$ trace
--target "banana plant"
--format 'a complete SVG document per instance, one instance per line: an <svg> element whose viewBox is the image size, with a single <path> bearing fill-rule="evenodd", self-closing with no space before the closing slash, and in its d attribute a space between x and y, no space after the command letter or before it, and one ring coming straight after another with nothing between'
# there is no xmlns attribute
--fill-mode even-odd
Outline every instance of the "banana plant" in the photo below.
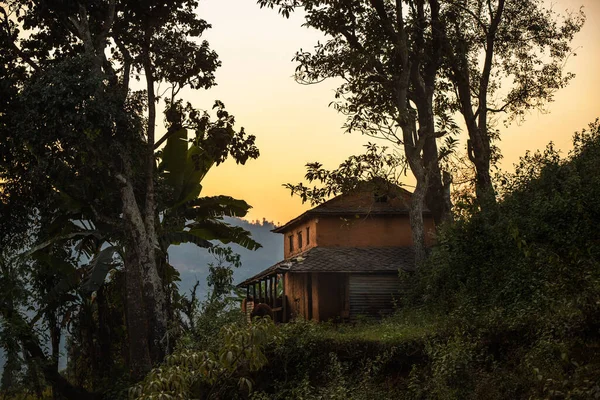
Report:
<svg viewBox="0 0 600 400"><path fill-rule="evenodd" d="M233 131L233 117L226 112L222 103L216 102L218 120L212 123L207 113L199 116L193 109L187 119L192 121L195 132L193 139L188 139L188 129L181 124L181 117L186 113L179 103L172 106L173 114L178 115L180 119L169 127L172 131L163 150L159 154L161 161L158 168L166 194L162 214L159 240L161 248L165 253L169 246L188 242L203 247L212 247L211 241L217 241L225 244L234 243L251 250L259 249L261 245L252 239L249 232L239 227L232 226L224 221L224 217L244 217L251 207L244 201L225 196L200 197L202 190L202 181L212 166L220 164L230 153L239 162L245 162L245 158L237 157L255 157L259 154L253 144L254 137L245 138L243 129L238 132Z"/></svg>

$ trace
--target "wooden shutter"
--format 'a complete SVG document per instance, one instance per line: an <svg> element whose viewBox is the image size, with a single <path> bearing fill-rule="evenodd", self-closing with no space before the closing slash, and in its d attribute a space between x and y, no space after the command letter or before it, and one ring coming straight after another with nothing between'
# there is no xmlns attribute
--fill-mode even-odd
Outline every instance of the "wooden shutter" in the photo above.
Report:
<svg viewBox="0 0 600 400"><path fill-rule="evenodd" d="M398 297L400 290L400 282L398 276L394 274L382 275L384 274L351 274L349 277L349 292L350 318L354 319L360 316L378 316L391 313L393 309L393 299Z"/></svg>

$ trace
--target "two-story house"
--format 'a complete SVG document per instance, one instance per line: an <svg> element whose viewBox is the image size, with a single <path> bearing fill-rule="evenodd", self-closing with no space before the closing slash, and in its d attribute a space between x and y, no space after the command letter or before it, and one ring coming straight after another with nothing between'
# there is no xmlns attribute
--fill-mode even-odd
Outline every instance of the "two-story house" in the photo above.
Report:
<svg viewBox="0 0 600 400"><path fill-rule="evenodd" d="M267 311L275 320L284 322L297 316L319 321L353 319L361 315L379 315L391 312L394 297L400 290L399 269L410 270L414 269L414 254L408 213L411 193L392 184L384 194L374 194L373 190L357 190L352 193L338 196L300 215L272 231L284 235L284 260L237 285L247 288L247 313L257 307ZM434 226L430 212L426 209L424 216L426 232L433 232Z"/></svg>

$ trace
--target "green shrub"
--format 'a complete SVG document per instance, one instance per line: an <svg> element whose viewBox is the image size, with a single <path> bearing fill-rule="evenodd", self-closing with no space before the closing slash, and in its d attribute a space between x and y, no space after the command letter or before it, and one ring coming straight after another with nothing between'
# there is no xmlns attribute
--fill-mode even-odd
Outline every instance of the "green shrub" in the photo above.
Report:
<svg viewBox="0 0 600 400"><path fill-rule="evenodd" d="M252 391L253 385L251 374L266 365L265 347L277 340L276 327L269 318L257 319L251 324L233 324L223 327L218 340L220 344L217 351L204 351L180 350L172 355L167 356L164 363L150 372L143 381L131 389L130 398L140 400L159 398L164 399L192 398L197 399L220 399L224 398L233 399Z"/></svg>

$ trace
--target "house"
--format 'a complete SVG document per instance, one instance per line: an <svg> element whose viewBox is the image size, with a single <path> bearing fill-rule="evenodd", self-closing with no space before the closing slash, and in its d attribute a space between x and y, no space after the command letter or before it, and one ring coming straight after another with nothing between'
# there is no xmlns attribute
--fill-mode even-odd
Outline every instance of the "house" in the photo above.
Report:
<svg viewBox="0 0 600 400"><path fill-rule="evenodd" d="M284 235L284 260L237 285L247 289L246 308L247 313L269 314L277 321L285 322L294 317L302 316L306 319L321 321L354 319L362 315L381 315L391 312L394 297L400 290L399 269L411 271L414 267L414 255L408 211L412 193L389 183L384 191L366 185L350 193L338 196L300 215L272 231ZM434 224L430 211L424 210L424 221L426 232L433 232ZM427 240L431 243L431 234Z"/></svg>

